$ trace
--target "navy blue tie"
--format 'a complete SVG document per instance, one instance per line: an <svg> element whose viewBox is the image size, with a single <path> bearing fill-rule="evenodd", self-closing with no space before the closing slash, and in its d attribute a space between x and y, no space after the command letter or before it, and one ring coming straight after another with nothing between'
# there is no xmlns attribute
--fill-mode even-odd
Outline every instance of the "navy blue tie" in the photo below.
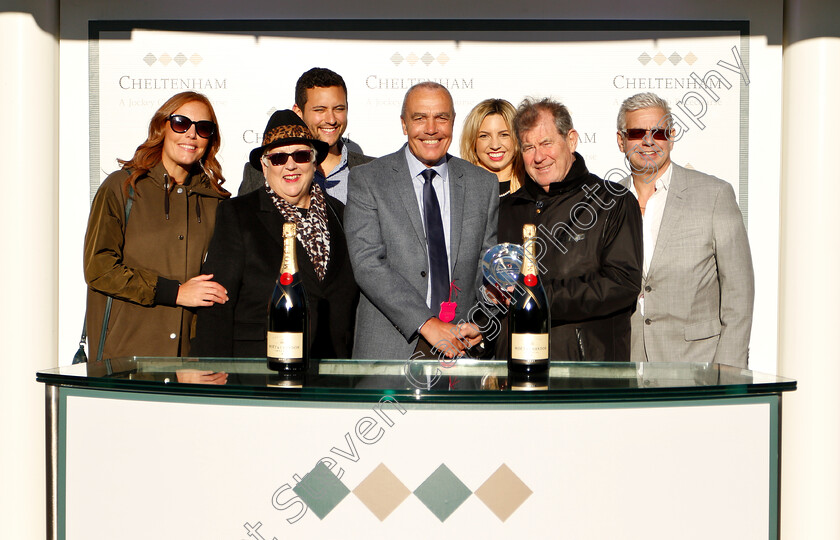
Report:
<svg viewBox="0 0 840 540"><path fill-rule="evenodd" d="M432 182L436 172L428 168L421 172L425 180L423 192L424 221L426 232L426 237L430 263L431 301L431 309L437 313L440 309L440 304L448 300L449 280L448 258L446 248L444 232L439 203Z"/></svg>

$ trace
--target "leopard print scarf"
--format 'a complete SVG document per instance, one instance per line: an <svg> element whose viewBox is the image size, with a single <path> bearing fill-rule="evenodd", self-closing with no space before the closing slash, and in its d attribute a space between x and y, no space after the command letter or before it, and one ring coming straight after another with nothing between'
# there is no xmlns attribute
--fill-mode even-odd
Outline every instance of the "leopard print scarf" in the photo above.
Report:
<svg viewBox="0 0 840 540"><path fill-rule="evenodd" d="M324 193L318 185L313 183L310 189L310 207L304 218L295 207L276 194L266 181L265 188L273 202L287 222L294 222L297 227L296 237L300 241L316 271L319 280L323 281L326 274L330 255L330 235L328 226L326 202Z"/></svg>

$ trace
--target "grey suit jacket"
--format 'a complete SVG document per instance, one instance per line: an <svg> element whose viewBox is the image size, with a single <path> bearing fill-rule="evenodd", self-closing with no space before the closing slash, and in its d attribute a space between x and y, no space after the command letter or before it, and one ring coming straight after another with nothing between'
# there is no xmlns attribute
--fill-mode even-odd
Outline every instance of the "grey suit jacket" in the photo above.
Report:
<svg viewBox="0 0 840 540"><path fill-rule="evenodd" d="M423 222L404 153L403 149L351 170L345 219L347 241L355 276L362 292L357 313L353 358L408 359L414 350L419 326L438 313L425 305L429 271ZM496 244L499 199L497 179L494 175L458 158L450 157L448 162L450 203L450 274L461 291L458 297L455 322L467 320L469 310L476 304L477 292L481 284L480 258L486 249Z"/></svg>
<svg viewBox="0 0 840 540"><path fill-rule="evenodd" d="M638 308L631 318L631 361L675 361L714 362L743 367L747 366L754 298L754 276L747 234L731 185L720 179L672 164L673 172L657 241L647 275L643 276L644 316ZM631 180L628 176L620 183L628 188Z"/></svg>

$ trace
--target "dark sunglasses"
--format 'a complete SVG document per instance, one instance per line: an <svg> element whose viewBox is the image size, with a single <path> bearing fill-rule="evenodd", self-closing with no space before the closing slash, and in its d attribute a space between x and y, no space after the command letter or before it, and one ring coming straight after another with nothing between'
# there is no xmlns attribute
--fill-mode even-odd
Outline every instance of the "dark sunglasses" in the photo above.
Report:
<svg viewBox="0 0 840 540"><path fill-rule="evenodd" d="M659 141L668 141L669 130L655 129L650 129L633 128L621 131L628 140L639 140L644 139L647 133L650 132L653 139Z"/></svg>
<svg viewBox="0 0 840 540"><path fill-rule="evenodd" d="M203 138L208 139L214 135L216 131L216 124L208 120L193 121L189 118L183 115L174 114L169 116L168 120L171 128L176 133L184 133L188 131L191 126L195 125L197 135Z"/></svg>
<svg viewBox="0 0 840 540"><path fill-rule="evenodd" d="M290 153L278 152L264 155L263 158L264 163L273 165L274 166L281 166L286 164L290 156L293 159L295 163L302 164L311 162L312 158L312 150L301 150Z"/></svg>

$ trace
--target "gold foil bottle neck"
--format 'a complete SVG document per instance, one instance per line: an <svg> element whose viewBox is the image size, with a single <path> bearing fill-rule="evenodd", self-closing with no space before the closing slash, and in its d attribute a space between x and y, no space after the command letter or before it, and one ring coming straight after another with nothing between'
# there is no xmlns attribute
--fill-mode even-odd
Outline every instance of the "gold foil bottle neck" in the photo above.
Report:
<svg viewBox="0 0 840 540"><path fill-rule="evenodd" d="M293 239L296 235L296 224L292 222L287 222L283 224L283 235L284 239L291 237Z"/></svg>
<svg viewBox="0 0 840 540"><path fill-rule="evenodd" d="M285 273L292 274L297 273L296 254L296 248L295 244L296 240L296 224L287 222L283 224L284 251L281 269L281 274Z"/></svg>
<svg viewBox="0 0 840 540"><path fill-rule="evenodd" d="M524 224L523 227L523 241L526 241L536 236L536 226L533 224Z"/></svg>
<svg viewBox="0 0 840 540"><path fill-rule="evenodd" d="M535 252L535 248L536 226L533 224L525 224L523 227L523 242L524 256L521 271L522 275L538 275Z"/></svg>

